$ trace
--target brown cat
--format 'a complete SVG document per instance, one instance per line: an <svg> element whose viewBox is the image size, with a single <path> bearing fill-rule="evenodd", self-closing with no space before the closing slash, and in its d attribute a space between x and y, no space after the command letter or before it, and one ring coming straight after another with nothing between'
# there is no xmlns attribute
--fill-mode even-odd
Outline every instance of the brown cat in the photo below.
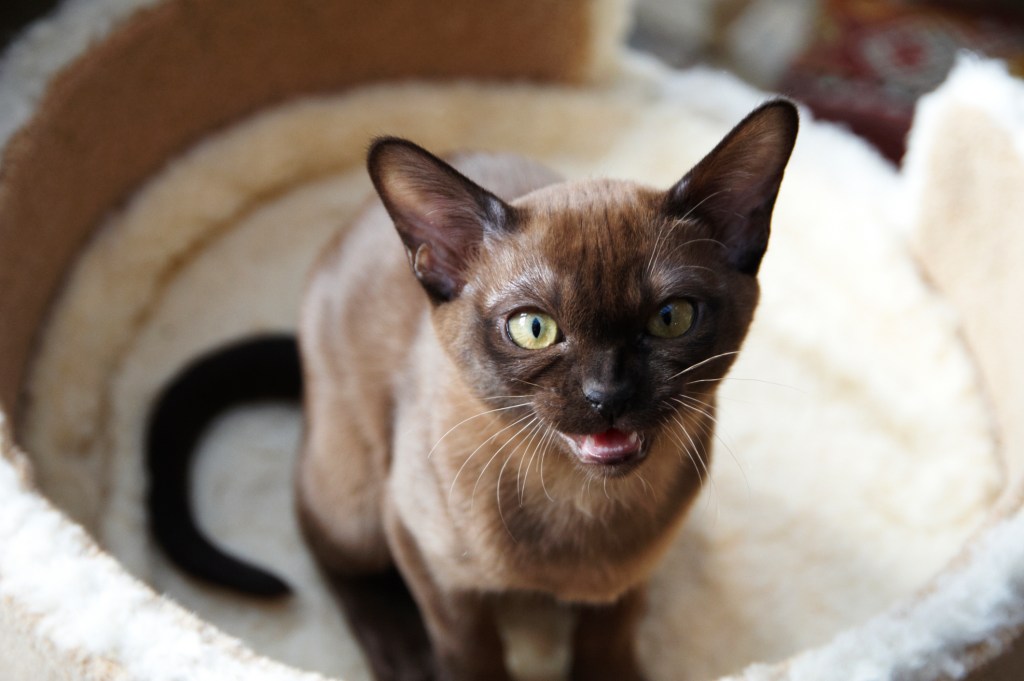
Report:
<svg viewBox="0 0 1024 681"><path fill-rule="evenodd" d="M707 474L718 381L730 367L750 324L759 295L756 275L768 241L771 213L799 125L794 106L779 99L754 110L668 192L610 179L566 183L533 162L509 156L463 155L448 164L406 140L378 139L369 150L368 167L380 200L330 244L312 272L299 327L307 427L296 479L299 513L308 543L337 591L378 679L508 680L492 607L508 593L538 594L573 606L576 616L572 679L643 679L634 651L634 630L642 605L644 586ZM224 355L192 368L157 408L150 433L153 530L171 555L190 571L244 589L274 594L286 587L271 577L223 555L197 532L187 504L187 455L209 414L253 390L265 354L292 357L287 339L251 344L237 374L211 372ZM281 395L298 391L294 361L283 373ZM384 577L396 566L420 612L418 616L396 581ZM184 402L194 411L191 428L180 427ZM392 223L405 249L394 241Z"/></svg>

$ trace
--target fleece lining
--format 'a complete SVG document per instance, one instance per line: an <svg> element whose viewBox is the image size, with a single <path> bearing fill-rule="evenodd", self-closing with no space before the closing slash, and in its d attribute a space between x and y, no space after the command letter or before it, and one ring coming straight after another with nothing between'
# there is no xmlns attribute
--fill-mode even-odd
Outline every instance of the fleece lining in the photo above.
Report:
<svg viewBox="0 0 1024 681"><path fill-rule="evenodd" d="M765 96L707 70L673 74L636 60L620 82L580 91L511 86L405 84L361 89L339 97L293 102L227 129L174 160L110 220L80 259L58 304L31 377L29 409L22 432L45 493L87 527L129 571L269 657L346 679L368 679L360 656L295 534L289 476L301 427L297 410L267 405L229 417L216 426L200 451L196 490L201 522L224 544L277 571L299 588L296 599L271 607L197 586L167 565L145 535L140 444L145 414L157 391L188 359L222 341L263 331L293 329L305 271L336 226L354 215L371 190L360 161L368 139L378 133L402 135L438 152L459 149L511 150L537 158L570 177L609 175L669 187ZM653 584L640 649L652 679L712 679L822 646L824 652L798 658L815 671L848 655L869 659L858 645L889 645L889 637L862 637L856 627L886 614L942 570L986 519L1005 483L985 393L950 306L925 282L909 248L897 172L852 135L806 118L776 208L771 243L761 271L762 303L740 359L721 388L719 428L712 477ZM542 679L564 663L564 653L544 631L515 635L522 667ZM742 678L766 678L753 667ZM880 656L878 665L903 663Z"/></svg>

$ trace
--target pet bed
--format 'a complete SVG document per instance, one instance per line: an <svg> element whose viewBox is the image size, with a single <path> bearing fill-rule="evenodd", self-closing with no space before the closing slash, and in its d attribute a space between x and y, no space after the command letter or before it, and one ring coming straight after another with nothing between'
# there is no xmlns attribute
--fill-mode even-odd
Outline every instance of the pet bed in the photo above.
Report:
<svg viewBox="0 0 1024 681"><path fill-rule="evenodd" d="M615 49L627 9L618 3L459 3L443 13L395 0L366 13L357 3L252 2L245 6L95 0L68 4L21 39L0 72L5 140L0 192L0 367L4 453L0 467L0 653L17 679L216 678L366 678L366 669L294 532L288 480L300 426L296 409L263 406L223 420L203 445L197 478L200 517L217 539L286 575L300 590L290 601L268 606L198 586L167 565L145 536L140 445L146 408L159 388L188 358L229 338L293 327L304 273L319 245L360 206L370 188L360 158L371 135L405 134L430 148L510 149L538 158L569 176L616 175L668 186L765 95L711 71L675 73ZM747 345L721 394L720 440L711 478L654 584L639 646L651 679L802 679L961 678L1006 648L1024 619L1024 518L1020 514L1024 366L1016 351L1024 337L1015 297L1023 290L1024 236L1014 229L1023 154L1022 88L993 64L966 63L923 105L905 167L898 173L861 142L836 128L806 120L780 197L762 278L763 302ZM509 612L504 615L516 643L514 665L531 678L555 678L564 661L559 613Z"/></svg>

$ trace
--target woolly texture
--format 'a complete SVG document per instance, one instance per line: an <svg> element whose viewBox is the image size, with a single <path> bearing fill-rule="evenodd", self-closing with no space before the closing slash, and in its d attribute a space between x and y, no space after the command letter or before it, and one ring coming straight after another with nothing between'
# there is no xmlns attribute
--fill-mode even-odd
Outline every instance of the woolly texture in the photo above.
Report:
<svg viewBox="0 0 1024 681"><path fill-rule="evenodd" d="M272 657L350 679L367 678L360 659L294 532L288 477L298 434L297 413L273 408L229 419L215 430L202 451L197 490L202 518L217 539L285 575L301 592L290 604L267 607L198 588L164 564L145 539L139 446L145 410L158 389L188 358L226 338L292 326L305 268L335 225L351 216L370 189L359 160L368 137L385 132L407 136L432 149L508 149L539 158L572 177L613 174L668 187L764 96L717 74L701 71L673 76L638 61L621 84L583 92L507 87L409 85L366 89L340 98L292 104L220 134L173 163L111 221L81 260L52 321L33 378L25 433L45 491L84 521L127 568ZM943 567L984 520L1003 483L982 391L949 309L921 280L897 226L897 176L865 146L835 128L806 121L778 203L769 253L762 268L763 302L747 345L723 391L714 476L653 586L640 646L652 679L701 679L739 671L749 663L779 660L828 640L910 596ZM822 669L850 670L851 659L863 660L865 679L912 662L881 653L893 649L894 629L906 636L909 655L931 649L932 634L900 629L898 612L842 635L822 651L801 657L793 672L823 679ZM565 660L543 636L519 636L520 659L542 679ZM766 678L767 669L754 667L743 678Z"/></svg>
<svg viewBox="0 0 1024 681"><path fill-rule="evenodd" d="M135 12L155 4L159 0L69 0L62 3L52 17L31 25L19 39L13 43L0 62L0 91L4 92L0 100L0 148L27 121L32 114L50 79L93 44L106 36L118 23Z"/></svg>

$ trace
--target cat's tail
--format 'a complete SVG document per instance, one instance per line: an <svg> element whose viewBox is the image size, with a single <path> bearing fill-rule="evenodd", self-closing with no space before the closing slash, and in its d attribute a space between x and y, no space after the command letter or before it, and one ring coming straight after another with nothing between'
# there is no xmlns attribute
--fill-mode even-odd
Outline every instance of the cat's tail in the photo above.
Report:
<svg viewBox="0 0 1024 681"><path fill-rule="evenodd" d="M193 576L221 586L255 596L274 597L291 593L290 587L279 578L225 552L212 543L198 526L192 509L189 480L193 454L207 426L230 408L258 400L300 400L302 391L302 373L296 338L288 335L273 335L249 339L212 351L189 364L163 392L150 414L146 439L148 478L148 508L150 529L158 544L176 565Z"/></svg>

